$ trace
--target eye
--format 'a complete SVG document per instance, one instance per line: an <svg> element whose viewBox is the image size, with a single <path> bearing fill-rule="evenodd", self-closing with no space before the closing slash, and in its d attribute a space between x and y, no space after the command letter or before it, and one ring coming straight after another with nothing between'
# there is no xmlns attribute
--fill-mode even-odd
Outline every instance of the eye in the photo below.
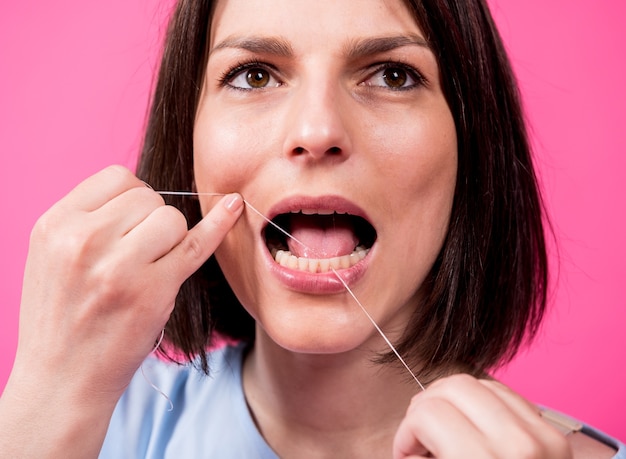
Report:
<svg viewBox="0 0 626 459"><path fill-rule="evenodd" d="M417 71L398 64L385 64L377 70L362 83L363 85L377 87L385 87L394 90L404 90L413 88L421 85L424 79Z"/></svg>
<svg viewBox="0 0 626 459"><path fill-rule="evenodd" d="M236 67L228 72L223 78L223 83L228 86L238 89L248 90L259 89L270 87L278 87L281 83L273 76L271 71L258 63L248 63Z"/></svg>

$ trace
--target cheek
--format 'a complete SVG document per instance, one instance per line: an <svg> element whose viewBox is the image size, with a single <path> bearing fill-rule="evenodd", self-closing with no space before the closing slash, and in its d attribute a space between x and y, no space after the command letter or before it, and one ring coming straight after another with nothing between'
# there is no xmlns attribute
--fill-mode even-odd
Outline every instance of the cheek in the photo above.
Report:
<svg viewBox="0 0 626 459"><path fill-rule="evenodd" d="M379 154L375 155L375 169L379 171L378 176L386 182L386 187L398 202L404 202L408 205L420 203L424 204L430 201L449 200L453 197L457 171L457 142L455 124L446 106L440 110L412 118L410 122L406 120L399 120L395 123L388 123L383 127L372 130L371 144L378 146Z"/></svg>
<svg viewBox="0 0 626 459"><path fill-rule="evenodd" d="M263 150L262 142L263 136L256 133L258 129L236 119L213 116L207 111L201 111L196 121L194 132L194 174L197 191L228 193L237 191L245 195L245 186L257 173L261 163L259 159Z"/></svg>
<svg viewBox="0 0 626 459"><path fill-rule="evenodd" d="M432 232L430 237L438 239L435 245L440 247L447 231L456 186L458 158L457 142L453 123L451 118L448 123L441 123L436 126L424 126L423 133L415 143L420 147L413 154L406 168L408 177L407 181L412 184L407 190L406 209L410 215L412 209L415 214L411 216L419 222L422 228L428 228Z"/></svg>
<svg viewBox="0 0 626 459"><path fill-rule="evenodd" d="M457 175L457 141L453 119L447 110L443 110L437 114L415 119L411 126L405 125L403 129L379 133L387 153L377 166L385 180L378 187L385 195L387 219L393 224L385 227L386 236L391 236L394 244L398 245L398 256L404 258L407 263L417 263L434 262L446 236L454 197Z"/></svg>

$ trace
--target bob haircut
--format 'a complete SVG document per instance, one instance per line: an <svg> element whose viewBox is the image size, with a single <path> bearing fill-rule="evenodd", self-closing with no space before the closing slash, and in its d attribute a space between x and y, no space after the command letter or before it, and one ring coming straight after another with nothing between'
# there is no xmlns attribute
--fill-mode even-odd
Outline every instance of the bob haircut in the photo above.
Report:
<svg viewBox="0 0 626 459"><path fill-rule="evenodd" d="M443 90L455 122L458 142L458 176L448 233L441 251L424 284L424 302L417 307L398 349L423 374L442 371L459 365L476 375L510 360L522 345L536 334L546 307L548 271L543 224L543 207L534 171L517 85L501 40L484 0L404 0L425 35L438 60ZM193 172L193 133L196 110L206 65L209 33L214 2L207 0L179 0L169 26L138 168L138 176L156 189L173 190L195 190ZM211 258L183 284L165 332L165 356L173 360L191 361L208 373L207 350L216 337L238 340L254 341L254 321L243 308L228 285L215 259ZM167 201L184 212L191 226L202 218L198 200L173 196ZM380 362L392 362L393 355L378 356Z"/></svg>

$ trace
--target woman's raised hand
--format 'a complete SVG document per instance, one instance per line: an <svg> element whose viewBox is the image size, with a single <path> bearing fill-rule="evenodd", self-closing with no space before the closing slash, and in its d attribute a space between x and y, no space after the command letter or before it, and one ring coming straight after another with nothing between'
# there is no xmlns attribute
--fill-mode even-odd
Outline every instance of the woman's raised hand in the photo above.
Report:
<svg viewBox="0 0 626 459"><path fill-rule="evenodd" d="M501 383L490 380L480 380L467 375L456 375L436 381L425 391L414 397L395 436L393 451L393 459L400 459L433 457L441 459L472 458L529 458L570 459L572 455L566 438L542 419L537 408Z"/></svg>
<svg viewBox="0 0 626 459"><path fill-rule="evenodd" d="M113 408L135 372L153 347L168 319L181 284L208 259L241 214L244 200L237 194L227 195L190 231L184 216L125 168L112 166L85 180L41 217L33 229L25 272L20 317L19 343L13 370L0 403L0 457L30 457L42 453L49 442L80 441L85 427L97 442L82 446L79 456L85 457L97 451L104 436ZM13 456L7 450L13 442L19 442L20 454ZM61 456L72 457L67 448Z"/></svg>

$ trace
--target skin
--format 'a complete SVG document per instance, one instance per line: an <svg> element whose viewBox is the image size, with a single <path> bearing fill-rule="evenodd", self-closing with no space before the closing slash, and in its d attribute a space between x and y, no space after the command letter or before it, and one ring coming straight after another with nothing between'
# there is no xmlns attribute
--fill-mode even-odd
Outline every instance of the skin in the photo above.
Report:
<svg viewBox="0 0 626 459"><path fill-rule="evenodd" d="M20 458L51 457L82 458L97 457L114 407L139 365L151 351L172 310L174 299L183 281L205 261L242 212L242 197L235 194L223 198L196 227L189 231L184 217L176 208L164 205L163 199L126 169L114 165L87 179L40 218L32 232L22 297L18 348L13 369L0 401L0 456Z"/></svg>
<svg viewBox="0 0 626 459"><path fill-rule="evenodd" d="M542 421L535 407L503 385L458 374L440 379L422 393L399 369L371 364L372 353L385 350L385 345L347 293L317 294L288 287L269 271L263 255L262 220L244 208L240 194L200 201L205 218L189 231L183 216L124 168L112 166L91 177L44 214L33 230L23 289L18 349L12 374L0 401L0 457L97 457L114 406L162 330L180 286L214 251L236 294L257 321L257 339L244 364L244 392L259 429L281 457L315 458L346 457L439 457L568 458L572 455L563 436ZM423 35L400 1L274 0L271 6L259 0L231 0L218 3L211 35L211 50L194 135L196 185L199 191L240 192L265 214L290 194L309 197L340 196L364 209L379 235L361 276L350 281L352 289L391 338L397 337L420 298L420 286L442 244L448 222L456 173L456 142L452 118L441 91L437 63L423 41ZM232 87L246 81L239 73L219 83L220 76L247 59L271 65L270 86L250 92ZM389 88L379 66L386 61L414 68L424 79L408 75L409 88L400 91ZM242 49L235 37L278 37L294 51L288 55ZM411 37L411 43L354 56L355 42L389 36Z"/></svg>
<svg viewBox="0 0 626 459"><path fill-rule="evenodd" d="M353 57L355 44L371 38L409 36L412 42L424 42L421 32L399 3L370 2L366 9L358 2L276 2L270 9L265 2L219 1L214 17L206 76L198 110L194 140L196 185L199 191L239 191L266 215L275 204L293 196L340 196L364 209L378 232L366 274L351 287L391 338L401 332L420 296L418 287L428 272L442 244L449 217L456 176L456 140L453 120L439 85L437 63L430 49L420 44L407 44L382 53L369 53ZM258 324L255 347L244 366L244 389L264 436L281 457L325 456L342 451L345 458L373 452L382 457L390 451L393 432L417 387L395 370L383 371L369 361L373 351L384 351L384 344L364 315L345 292L335 295L317 295L288 288L268 272L264 258L265 244L260 235L265 222L248 212L225 238L216 254L230 285ZM415 69L416 74L403 91L385 88L379 63L398 61ZM225 82L220 78L241 64L260 61L270 77L267 87L251 90L242 73ZM243 39L278 40L290 48L288 55L278 55L266 44L258 50L244 49ZM290 18L305 16L315 19L305 25ZM417 71L427 82L418 84ZM347 445L358 445L356 450L346 450ZM212 201L202 200L204 210Z"/></svg>
<svg viewBox="0 0 626 459"><path fill-rule="evenodd" d="M439 86L437 61L427 47L413 44L398 47L388 52L350 58L355 42L372 37L424 37L402 7L381 2L374 9L381 14L363 13L358 3L338 6L328 2L278 2L272 9L262 2L218 2L211 39L211 52L197 118L194 141L196 185L200 191L239 191L266 215L276 203L294 196L313 197L340 196L364 209L377 231L378 240L372 251L367 272L353 287L355 294L366 302L378 324L399 333L421 296L418 289L439 251L447 228L456 177L456 140L453 120ZM260 235L265 221L248 213L229 233L215 255L240 300L274 342L289 350L307 353L335 353L357 349L372 335L372 327L344 292L334 296L304 294L284 285L269 274L263 259L265 246ZM260 90L243 90L233 85L248 86L240 76L225 86L219 78L235 66L251 60L264 62L272 70L270 84ZM427 82L394 91L382 86L378 62L404 61L422 74ZM292 47L292 56L277 56L266 50L251 52L237 43L227 47L222 44L243 38L276 39L275 30L282 30L278 38ZM316 18L308 28L289 18L305 15ZM385 279L386 288L380 289L380 279ZM323 28L312 25L329 24Z"/></svg>
<svg viewBox="0 0 626 459"><path fill-rule="evenodd" d="M420 286L441 247L448 223L457 171L455 126L439 82L439 67L420 30L400 1L313 2L282 0L271 2L231 0L219 2L213 19L205 81L197 115L194 140L196 185L200 191L239 191L266 215L277 203L294 196L340 196L364 209L377 232L377 240L369 255L366 273L350 287L393 341L420 300ZM244 391L262 434L281 457L386 457L393 448L395 459L430 452L439 457L458 457L459 450L450 449L450 422L456 421L460 430L454 434L456 446L470 445L475 457L524 457L527 450L537 454L531 457L569 457L565 439L543 423L534 407L496 383L456 377L437 384L438 388L416 396L401 425L404 409L416 392L416 385L395 369L383 369L371 364L372 352L385 350L384 343L346 292L333 295L317 295L282 283L267 268L262 230L265 222L249 213L232 228L215 254L236 295L257 322L257 342L244 364ZM357 53L359 43L383 37L410 37L407 41L384 50ZM400 61L407 70L407 83L399 89L390 86L379 66L384 62L397 69ZM511 421L503 425L500 418L485 416L485 405ZM259 86L247 77L248 73L261 75ZM437 407L443 403L450 408L442 414ZM474 398L462 395L469 390L476 394Z"/></svg>

